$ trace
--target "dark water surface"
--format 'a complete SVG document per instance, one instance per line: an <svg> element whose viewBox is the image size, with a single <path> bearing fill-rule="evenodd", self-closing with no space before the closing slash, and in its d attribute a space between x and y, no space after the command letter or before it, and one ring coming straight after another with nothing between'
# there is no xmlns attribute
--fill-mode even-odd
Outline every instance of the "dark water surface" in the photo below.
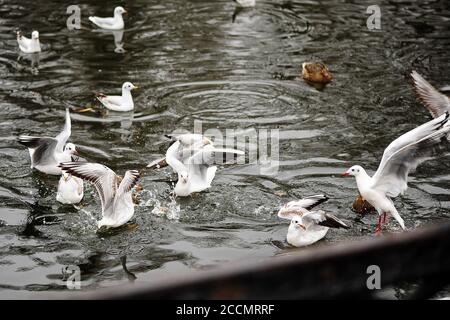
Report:
<svg viewBox="0 0 450 320"><path fill-rule="evenodd" d="M95 289L129 282L119 258L126 254L128 269L137 276L136 282L150 282L156 279L209 268L231 261L258 260L293 251L285 243L288 222L279 220L275 214L282 203L307 195L325 193L331 198L323 207L353 226L350 230L331 231L316 247L372 237L376 219L374 215L359 217L349 208L357 191L355 181L338 175L353 164L364 164L371 173L376 169L384 148L397 136L431 118L415 97L406 75L414 68L438 87L449 85L450 7L446 1L378 1L382 9L382 31L368 31L366 8L374 1L258 1L256 8L240 12L232 23L235 4L229 0L187 1L183 0L118 2L102 1L79 1L82 12L83 30L68 31L66 27L66 8L74 1L0 1L0 298L36 297L50 290L67 290L61 279L61 268L72 263L81 267L83 289ZM14 140L21 134L55 136L63 126L64 107L92 105L101 110L92 91L119 92L123 81L130 81L141 87L135 94L135 110L131 113L110 113L104 117L93 114L73 114L71 142L77 144L85 158L106 164L120 174L162 156L169 144L164 135L178 129L193 130L195 121L202 121L203 129L235 129L237 135L252 131L279 129L279 173L262 175L255 164L219 168L212 188L192 198L174 200L170 195L174 176L169 168L153 172L141 180L143 187L133 222L138 226L103 235L97 235L95 221L100 215L100 202L92 187L87 186L82 210L55 202L57 178L30 170L28 152ZM427 162L411 177L408 192L394 202L410 230L448 218L450 175L448 158ZM116 46L113 33L93 31L86 18L90 15L110 16L115 4L123 4L128 11L122 45ZM322 60L335 76L333 82L322 91L311 87L298 77L301 63L310 60ZM38 57L19 54L14 31L19 28L28 35L34 29L39 30L43 51ZM400 229L392 218L387 227L394 233Z"/></svg>

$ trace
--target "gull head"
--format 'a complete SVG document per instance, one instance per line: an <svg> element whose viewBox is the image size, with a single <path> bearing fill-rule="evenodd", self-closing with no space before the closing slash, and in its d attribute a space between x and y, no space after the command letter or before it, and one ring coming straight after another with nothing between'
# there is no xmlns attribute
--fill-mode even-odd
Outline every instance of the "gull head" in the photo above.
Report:
<svg viewBox="0 0 450 320"><path fill-rule="evenodd" d="M363 168L362 167L358 165L357 165L352 166L352 167L342 174L342 176L353 176L357 177L358 176L362 173L365 172Z"/></svg>
<svg viewBox="0 0 450 320"><path fill-rule="evenodd" d="M67 143L64 148L64 152L67 153L68 153L72 155L78 155L78 152L75 145L72 143Z"/></svg>
<svg viewBox="0 0 450 320"><path fill-rule="evenodd" d="M138 87L134 85L130 82L125 82L124 84L123 82L122 90L131 91L131 90L138 89Z"/></svg>
<svg viewBox="0 0 450 320"><path fill-rule="evenodd" d="M39 38L39 32L37 31L33 31L31 35L32 39L38 40Z"/></svg>
<svg viewBox="0 0 450 320"><path fill-rule="evenodd" d="M306 228L302 221L302 218L299 216L297 217L292 218L290 226L291 229L298 230L306 230Z"/></svg>
<svg viewBox="0 0 450 320"><path fill-rule="evenodd" d="M123 7L119 6L115 8L114 13L115 15L119 15L126 14L127 12Z"/></svg>
<svg viewBox="0 0 450 320"><path fill-rule="evenodd" d="M68 172L64 171L63 171L62 175L64 179L64 181L66 181L70 178L70 174Z"/></svg>
<svg viewBox="0 0 450 320"><path fill-rule="evenodd" d="M188 181L188 177L189 177L187 172L183 171L184 172L180 172L179 175L179 180L182 184L186 184Z"/></svg>

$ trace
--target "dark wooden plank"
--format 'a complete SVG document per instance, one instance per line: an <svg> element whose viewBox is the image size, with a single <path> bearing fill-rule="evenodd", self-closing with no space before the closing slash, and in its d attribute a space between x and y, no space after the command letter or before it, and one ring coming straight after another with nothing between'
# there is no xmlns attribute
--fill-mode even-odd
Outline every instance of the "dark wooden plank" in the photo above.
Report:
<svg viewBox="0 0 450 320"><path fill-rule="evenodd" d="M195 272L186 275L172 276L167 279L162 279L148 285L139 284L129 285L92 292L81 292L70 294L59 294L53 298L100 299L133 299L137 298L160 299L311 299L322 298L362 297L371 293L367 288L366 283L368 276L366 272L368 266L377 264L380 268L382 288L395 282L435 276L450 271L450 223L415 230L352 243L344 243L327 247L301 250L292 254L265 259L259 262L231 263L212 270Z"/></svg>

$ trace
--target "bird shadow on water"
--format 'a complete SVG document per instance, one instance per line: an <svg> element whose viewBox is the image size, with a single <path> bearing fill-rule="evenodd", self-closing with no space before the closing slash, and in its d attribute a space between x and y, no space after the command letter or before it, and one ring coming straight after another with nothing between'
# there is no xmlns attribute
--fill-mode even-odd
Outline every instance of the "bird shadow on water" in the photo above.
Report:
<svg viewBox="0 0 450 320"><path fill-rule="evenodd" d="M56 217L52 217L47 214L51 209L50 207L44 206L37 204L28 204L29 210L29 214L23 230L19 234L26 237L44 238L44 239L49 237L45 236L44 237L44 233L38 230L36 226L42 225L47 223L47 221L54 222L60 218Z"/></svg>

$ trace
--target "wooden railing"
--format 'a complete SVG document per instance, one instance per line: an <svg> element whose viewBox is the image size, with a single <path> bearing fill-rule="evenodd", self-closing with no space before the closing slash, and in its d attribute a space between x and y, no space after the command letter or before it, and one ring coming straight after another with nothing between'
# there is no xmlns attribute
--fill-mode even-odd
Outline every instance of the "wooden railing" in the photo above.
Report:
<svg viewBox="0 0 450 320"><path fill-rule="evenodd" d="M418 290L410 294L407 298L428 298L450 283L450 222L440 225L421 228L413 231L387 235L354 243L346 243L319 248L314 248L296 251L291 254L265 259L257 262L235 263L219 266L213 270L193 272L186 275L181 274L146 285L140 284L132 284L100 291L59 294L50 298L111 299L132 299L136 298L161 299L318 299L347 298L377 298L377 290L368 290L367 279L371 274L366 273L368 266L374 265L380 268L381 289L402 281L414 281L418 283Z"/></svg>

